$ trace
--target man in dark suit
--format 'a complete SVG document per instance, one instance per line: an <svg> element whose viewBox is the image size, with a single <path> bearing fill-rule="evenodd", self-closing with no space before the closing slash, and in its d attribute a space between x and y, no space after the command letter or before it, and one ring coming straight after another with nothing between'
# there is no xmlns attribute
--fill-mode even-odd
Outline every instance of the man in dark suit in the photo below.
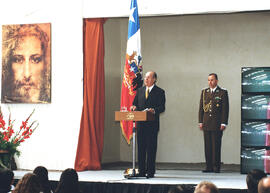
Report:
<svg viewBox="0 0 270 193"><path fill-rule="evenodd" d="M203 131L204 137L205 150L206 168L203 172L213 172L218 173L220 172L221 154L221 142L223 133L228 123L229 104L228 99L228 94L227 90L223 89L218 86L218 79L217 74L211 73L208 77L208 82L209 88L203 89L201 93L199 112L199 128Z"/></svg>
<svg viewBox="0 0 270 193"><path fill-rule="evenodd" d="M144 80L145 86L138 89L131 108L132 111L136 110L139 111L149 111L153 113L155 118L154 121L141 122L137 122L137 131L138 153L139 176L144 177L150 178L154 177L155 171L155 165L157 146L157 142L159 127L159 114L165 111L165 91L157 86L155 85L157 78L157 74L152 71L146 73Z"/></svg>

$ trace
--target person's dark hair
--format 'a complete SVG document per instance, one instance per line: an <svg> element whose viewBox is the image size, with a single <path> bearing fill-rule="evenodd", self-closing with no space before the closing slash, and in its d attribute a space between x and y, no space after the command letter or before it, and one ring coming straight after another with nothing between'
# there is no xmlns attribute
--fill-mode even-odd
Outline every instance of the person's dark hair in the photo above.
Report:
<svg viewBox="0 0 270 193"><path fill-rule="evenodd" d="M211 73L207 76L214 76L217 81L218 79L218 77L216 73Z"/></svg>
<svg viewBox="0 0 270 193"><path fill-rule="evenodd" d="M181 185L179 185L171 187L168 191L168 193L185 193L185 192Z"/></svg>
<svg viewBox="0 0 270 193"><path fill-rule="evenodd" d="M38 178L35 174L31 173L26 173L19 181L12 193L40 193L42 191L41 188Z"/></svg>
<svg viewBox="0 0 270 193"><path fill-rule="evenodd" d="M157 82L157 73L154 71L149 71L153 73L152 75L155 80L154 84L155 83Z"/></svg>
<svg viewBox="0 0 270 193"><path fill-rule="evenodd" d="M60 180L57 186L55 193L78 193L80 192L79 189L78 175L76 171L73 169L69 168L65 170L64 170L61 175Z"/></svg>
<svg viewBox="0 0 270 193"><path fill-rule="evenodd" d="M258 193L258 184L261 179L267 176L265 172L261 170L257 169L252 169L254 170L249 171L246 178L246 183L248 188L248 192L251 193Z"/></svg>
<svg viewBox="0 0 270 193"><path fill-rule="evenodd" d="M39 180L42 190L43 193L49 193L51 192L51 188L50 183L48 177L48 171L45 167L41 166L39 166L34 169L33 173L36 174Z"/></svg>
<svg viewBox="0 0 270 193"><path fill-rule="evenodd" d="M1 193L5 193L10 192L12 183L14 176L14 174L12 170L6 169L1 169L0 172L0 191Z"/></svg>
<svg viewBox="0 0 270 193"><path fill-rule="evenodd" d="M157 81L157 73L155 72L153 72L153 76Z"/></svg>

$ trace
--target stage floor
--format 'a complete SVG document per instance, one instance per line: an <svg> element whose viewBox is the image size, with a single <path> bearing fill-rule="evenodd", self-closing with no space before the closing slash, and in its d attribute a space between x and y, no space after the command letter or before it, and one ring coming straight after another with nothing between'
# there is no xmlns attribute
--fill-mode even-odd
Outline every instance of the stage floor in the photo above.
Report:
<svg viewBox="0 0 270 193"><path fill-rule="evenodd" d="M126 183L149 184L168 184L172 185L177 184L192 184L196 185L202 181L210 181L217 185L218 188L223 189L247 189L245 180L247 175L234 171L223 171L220 173L203 173L199 170L195 171L193 170L157 170L156 173L155 178L148 179L144 178L129 179L125 179L123 175L124 170L111 169L111 170L90 171L78 172L80 182L90 182L113 183ZM49 171L49 181L59 181L61 173L61 171ZM17 170L14 171L15 175L15 179L20 179L26 173L32 171L23 171Z"/></svg>

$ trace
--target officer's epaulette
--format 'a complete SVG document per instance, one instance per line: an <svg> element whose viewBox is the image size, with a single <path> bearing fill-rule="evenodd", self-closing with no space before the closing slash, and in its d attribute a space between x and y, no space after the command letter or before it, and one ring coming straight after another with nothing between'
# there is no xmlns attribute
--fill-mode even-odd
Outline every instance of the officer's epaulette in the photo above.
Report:
<svg viewBox="0 0 270 193"><path fill-rule="evenodd" d="M201 90L205 90L209 88L210 87L206 87Z"/></svg>
<svg viewBox="0 0 270 193"><path fill-rule="evenodd" d="M228 90L226 88L220 87L222 90Z"/></svg>
<svg viewBox="0 0 270 193"><path fill-rule="evenodd" d="M206 87L202 89L202 92L210 92L210 88L208 87Z"/></svg>

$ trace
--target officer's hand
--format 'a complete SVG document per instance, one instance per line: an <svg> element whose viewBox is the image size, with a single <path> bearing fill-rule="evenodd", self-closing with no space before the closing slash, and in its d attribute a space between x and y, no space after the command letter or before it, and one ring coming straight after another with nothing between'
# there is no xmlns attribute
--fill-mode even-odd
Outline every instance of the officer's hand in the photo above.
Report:
<svg viewBox="0 0 270 193"><path fill-rule="evenodd" d="M199 126L200 130L203 130L203 123L199 123Z"/></svg>
<svg viewBox="0 0 270 193"><path fill-rule="evenodd" d="M130 107L130 111L135 111L136 109L136 105L135 107L134 105Z"/></svg>
<svg viewBox="0 0 270 193"><path fill-rule="evenodd" d="M221 124L220 130L223 131L226 129L226 126L222 125Z"/></svg>

